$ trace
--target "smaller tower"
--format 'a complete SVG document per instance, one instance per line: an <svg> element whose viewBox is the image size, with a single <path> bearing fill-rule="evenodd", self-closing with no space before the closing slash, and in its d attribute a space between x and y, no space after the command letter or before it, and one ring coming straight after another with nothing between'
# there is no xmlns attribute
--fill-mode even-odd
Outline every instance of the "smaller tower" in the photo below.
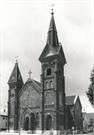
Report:
<svg viewBox="0 0 94 135"><path fill-rule="evenodd" d="M18 62L16 61L14 68L9 79L8 83L9 87L8 94L8 130L16 130L14 131L18 130L18 93L21 88L23 85L23 80L18 66Z"/></svg>

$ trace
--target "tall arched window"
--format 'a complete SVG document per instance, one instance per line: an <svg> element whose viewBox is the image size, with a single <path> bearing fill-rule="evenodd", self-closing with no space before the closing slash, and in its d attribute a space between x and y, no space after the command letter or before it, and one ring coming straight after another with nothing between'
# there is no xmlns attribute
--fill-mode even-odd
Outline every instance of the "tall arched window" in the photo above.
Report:
<svg viewBox="0 0 94 135"><path fill-rule="evenodd" d="M52 103L52 95L49 91L49 94L48 92L45 98L45 104L47 105L51 105Z"/></svg>
<svg viewBox="0 0 94 135"><path fill-rule="evenodd" d="M49 83L47 81L46 83L46 89L50 88L49 87Z"/></svg>
<svg viewBox="0 0 94 135"><path fill-rule="evenodd" d="M53 81L50 81L50 88L53 88Z"/></svg>
<svg viewBox="0 0 94 135"><path fill-rule="evenodd" d="M51 75L51 68L48 68L47 71L47 76L50 75Z"/></svg>

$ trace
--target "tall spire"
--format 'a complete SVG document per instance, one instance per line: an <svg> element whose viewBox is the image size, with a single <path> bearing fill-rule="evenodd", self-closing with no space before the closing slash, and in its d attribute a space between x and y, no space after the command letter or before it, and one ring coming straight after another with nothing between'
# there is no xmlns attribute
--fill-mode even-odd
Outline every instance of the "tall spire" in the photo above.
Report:
<svg viewBox="0 0 94 135"><path fill-rule="evenodd" d="M66 64L66 60L63 49L62 45L60 44L58 38L57 31L54 18L54 13L52 8L51 18L48 32L46 45L39 58L39 61L43 62L48 61L52 59L58 58L59 59L64 63L62 64Z"/></svg>
<svg viewBox="0 0 94 135"><path fill-rule="evenodd" d="M47 39L47 43L51 45L53 47L58 47L59 45L58 36L57 35L57 31L54 18L54 13L52 8L51 18L49 27Z"/></svg>

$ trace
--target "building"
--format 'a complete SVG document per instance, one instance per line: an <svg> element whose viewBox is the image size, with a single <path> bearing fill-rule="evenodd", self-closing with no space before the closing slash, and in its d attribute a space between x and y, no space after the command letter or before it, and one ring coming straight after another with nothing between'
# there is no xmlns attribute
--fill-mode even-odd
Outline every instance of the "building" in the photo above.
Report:
<svg viewBox="0 0 94 135"><path fill-rule="evenodd" d="M66 103L68 110L68 114L66 118L67 120L68 118L68 123L67 126L68 124L68 129L71 129L73 127L77 130L82 130L82 125L83 127L82 122L82 107L79 96L78 95L74 95L72 96L67 96L66 99Z"/></svg>
<svg viewBox="0 0 94 135"><path fill-rule="evenodd" d="M93 123L94 113L88 113L84 112L82 113L83 125L83 131L86 132L92 132L93 130L93 126L94 124Z"/></svg>
<svg viewBox="0 0 94 135"><path fill-rule="evenodd" d="M1 112L3 111L0 111L0 130L7 130L7 119L8 117L6 112L5 111Z"/></svg>
<svg viewBox="0 0 94 135"><path fill-rule="evenodd" d="M8 130L18 130L19 125L24 130L30 130L33 132L50 130L54 129L54 133L61 130L66 129L66 127L70 127L69 125L65 124L67 115L66 114L66 107L69 111L70 109L70 105L66 105L65 83L64 68L65 63L66 65L66 60L63 49L61 43L59 43L56 26L55 24L54 15L53 11L52 10L51 17L51 18L48 32L46 45L41 54L39 58L39 60L41 64L41 83L37 82L36 80L32 79L31 80L30 76L24 84L23 81L19 68L18 63L16 62L8 82L9 87L8 104ZM81 109L81 106L78 98L75 103L75 109L77 103ZM81 116L80 114L79 117ZM80 111L81 114L81 110Z"/></svg>

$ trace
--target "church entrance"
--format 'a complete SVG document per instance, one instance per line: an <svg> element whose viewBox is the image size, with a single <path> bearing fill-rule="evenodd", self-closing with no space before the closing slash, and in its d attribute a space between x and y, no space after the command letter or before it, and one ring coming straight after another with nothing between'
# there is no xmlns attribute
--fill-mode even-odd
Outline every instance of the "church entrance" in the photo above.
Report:
<svg viewBox="0 0 94 135"><path fill-rule="evenodd" d="M51 130L52 128L52 118L49 114L49 116L47 116L46 123L46 130Z"/></svg>
<svg viewBox="0 0 94 135"><path fill-rule="evenodd" d="M35 118L34 113L31 113L31 118L30 122L31 126L30 124L30 129L32 132L33 134L34 132L34 131L36 128L36 122Z"/></svg>
<svg viewBox="0 0 94 135"><path fill-rule="evenodd" d="M25 119L25 130L29 130L29 118L27 116Z"/></svg>

